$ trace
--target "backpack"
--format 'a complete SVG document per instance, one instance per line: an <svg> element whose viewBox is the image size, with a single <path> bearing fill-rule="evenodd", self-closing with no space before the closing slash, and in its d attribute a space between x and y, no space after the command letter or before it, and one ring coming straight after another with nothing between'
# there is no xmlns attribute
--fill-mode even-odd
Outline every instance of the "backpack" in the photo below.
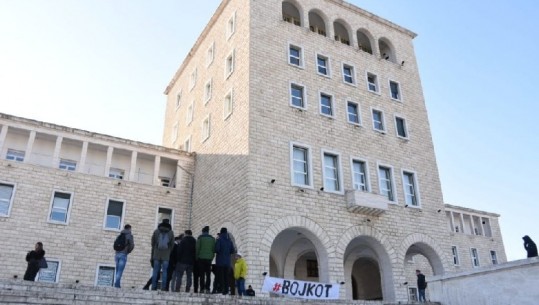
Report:
<svg viewBox="0 0 539 305"><path fill-rule="evenodd" d="M127 245L127 243L126 234L122 233L120 233L115 240L113 245L113 249L116 251L121 251L125 249Z"/></svg>
<svg viewBox="0 0 539 305"><path fill-rule="evenodd" d="M166 233L160 232L159 236L158 237L158 247L157 245L158 250L165 250L169 248L169 236L168 232Z"/></svg>

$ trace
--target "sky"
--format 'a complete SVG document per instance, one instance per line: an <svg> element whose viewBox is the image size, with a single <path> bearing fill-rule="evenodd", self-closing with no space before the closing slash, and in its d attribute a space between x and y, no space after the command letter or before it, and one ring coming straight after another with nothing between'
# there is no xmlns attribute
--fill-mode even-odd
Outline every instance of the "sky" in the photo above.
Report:
<svg viewBox="0 0 539 305"><path fill-rule="evenodd" d="M459 0L351 0L353 4L411 30L418 34L414 42L429 117L445 202L501 214L500 222L508 260L525 259L521 236L528 235L539 243L539 201L538 172L539 128L535 117L539 112L539 100L533 96L538 91L539 51L539 1L531 0L508 1L504 0L475 1ZM0 112L154 144L161 144L166 98L162 93L219 4L221 0L166 0L156 1L134 0L0 0Z"/></svg>

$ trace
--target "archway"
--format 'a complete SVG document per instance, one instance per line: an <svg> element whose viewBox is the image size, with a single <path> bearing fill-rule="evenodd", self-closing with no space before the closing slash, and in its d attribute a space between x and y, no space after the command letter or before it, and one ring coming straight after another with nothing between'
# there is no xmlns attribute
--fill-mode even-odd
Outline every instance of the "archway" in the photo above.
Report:
<svg viewBox="0 0 539 305"><path fill-rule="evenodd" d="M394 63L396 63L396 58L395 51L393 46L389 40L385 38L380 38L379 41L379 48L380 56L384 59Z"/></svg>
<svg viewBox="0 0 539 305"><path fill-rule="evenodd" d="M302 26L302 18L300 12L298 8L297 3L290 1L292 0L282 1L282 10L283 20L298 26Z"/></svg>
<svg viewBox="0 0 539 305"><path fill-rule="evenodd" d="M371 41L371 36L366 30L360 29L361 30L357 30L357 40L359 49L372 55L373 54L373 50Z"/></svg>
<svg viewBox="0 0 539 305"><path fill-rule="evenodd" d="M335 21L333 24L335 36L335 40L347 45L350 45L350 39L349 32L347 28L343 23L342 21Z"/></svg>
<svg viewBox="0 0 539 305"><path fill-rule="evenodd" d="M311 31L319 34L325 36L327 36L326 31L327 33L326 26L324 19L317 11L313 10L311 11L310 11L308 15L309 21L309 27Z"/></svg>

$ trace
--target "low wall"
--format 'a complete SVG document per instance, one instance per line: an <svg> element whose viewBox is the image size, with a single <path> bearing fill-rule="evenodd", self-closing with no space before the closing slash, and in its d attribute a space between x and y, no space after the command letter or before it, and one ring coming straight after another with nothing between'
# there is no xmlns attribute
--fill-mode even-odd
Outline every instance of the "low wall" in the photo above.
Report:
<svg viewBox="0 0 539 305"><path fill-rule="evenodd" d="M441 302L445 305L522 305L535 305L539 304L539 258L532 258L479 268L470 271L454 274L428 277L428 288L431 300Z"/></svg>

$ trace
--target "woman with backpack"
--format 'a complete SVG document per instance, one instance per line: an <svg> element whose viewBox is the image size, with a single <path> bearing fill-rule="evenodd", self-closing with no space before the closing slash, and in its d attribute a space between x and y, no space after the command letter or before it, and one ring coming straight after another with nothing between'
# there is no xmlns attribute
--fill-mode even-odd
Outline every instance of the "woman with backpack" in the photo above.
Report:
<svg viewBox="0 0 539 305"><path fill-rule="evenodd" d="M42 242L37 242L35 245L35 249L29 252L26 256L26 260L28 263L26 271L24 276L24 280L31 281L35 281L36 276L41 267L46 268L45 253Z"/></svg>

